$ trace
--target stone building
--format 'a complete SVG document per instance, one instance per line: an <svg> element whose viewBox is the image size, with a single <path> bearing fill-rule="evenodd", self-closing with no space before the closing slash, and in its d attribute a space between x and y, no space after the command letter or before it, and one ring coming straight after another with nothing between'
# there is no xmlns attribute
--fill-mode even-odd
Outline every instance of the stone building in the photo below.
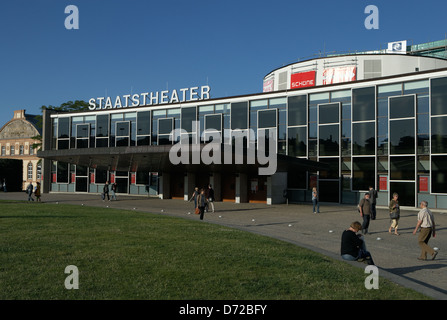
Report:
<svg viewBox="0 0 447 320"><path fill-rule="evenodd" d="M7 159L22 160L22 172L17 174L22 174L22 190L25 190L26 187L31 181L35 187L37 181L41 181L41 165L39 159L36 154L37 152L33 149L33 145L37 141L31 137L41 135L41 129L37 127L38 116L34 115L27 115L24 110L15 110L13 118L1 127L0 132L0 159Z"/></svg>

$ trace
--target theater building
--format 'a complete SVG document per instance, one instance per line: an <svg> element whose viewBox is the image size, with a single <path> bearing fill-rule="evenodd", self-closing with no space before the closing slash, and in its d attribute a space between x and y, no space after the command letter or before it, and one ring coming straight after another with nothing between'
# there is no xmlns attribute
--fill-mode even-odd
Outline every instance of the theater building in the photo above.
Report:
<svg viewBox="0 0 447 320"><path fill-rule="evenodd" d="M355 204L370 185L379 191L378 205L387 205L392 193L397 192L402 206L417 207L418 201L427 200L432 208L447 208L447 60L427 53L435 48L416 49L406 44L395 52L394 42L387 51L327 56L298 62L271 71L264 77L262 93L212 99L209 88L192 88L171 92L144 93L132 96L91 98L91 110L77 113L44 112L43 144L38 156L44 159L44 192L79 192L100 193L105 181L117 182L119 193L147 195L188 200L195 186L213 185L218 201L279 203L310 201L312 187L318 187L321 202ZM234 132L246 133L243 143L245 152L254 144L257 148L261 137L274 137L275 146L268 149L268 155L276 154L275 172L260 176L259 169L266 166L259 156L251 163L246 152L238 163L233 156L231 163L219 162L173 163L169 153L182 136L172 138L173 129L182 129L190 144L202 151L211 143L204 130L216 131L222 138L221 145L235 149ZM199 124L195 130L194 121Z"/></svg>

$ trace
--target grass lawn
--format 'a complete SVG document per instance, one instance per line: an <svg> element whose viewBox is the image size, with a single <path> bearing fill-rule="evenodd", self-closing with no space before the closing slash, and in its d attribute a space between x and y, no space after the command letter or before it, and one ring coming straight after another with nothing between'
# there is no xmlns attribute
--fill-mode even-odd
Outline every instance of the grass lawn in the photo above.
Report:
<svg viewBox="0 0 447 320"><path fill-rule="evenodd" d="M268 299L272 300L309 299L426 299L423 295L380 278L379 290L366 290L364 283L367 275L363 270L285 242L196 220L190 220L133 211L54 204L2 201L0 207L0 299L74 299L95 300L106 299L191 300L202 299L211 300ZM79 290L69 290L65 288L65 267L75 265L79 271Z"/></svg>

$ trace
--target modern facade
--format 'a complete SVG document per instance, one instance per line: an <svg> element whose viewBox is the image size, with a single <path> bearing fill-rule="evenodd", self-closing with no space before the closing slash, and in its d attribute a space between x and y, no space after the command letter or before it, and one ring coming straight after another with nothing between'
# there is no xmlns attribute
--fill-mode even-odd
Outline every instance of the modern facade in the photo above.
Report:
<svg viewBox="0 0 447 320"><path fill-rule="evenodd" d="M370 185L379 191L378 205L387 205L392 194L397 191L402 206L416 207L419 201L427 200L432 208L447 208L447 60L437 58L404 54L368 54L333 56L303 61L274 70L264 77L264 93L215 99L187 101L122 108L109 107L78 113L44 113L43 148L38 154L44 160L44 192L100 192L105 181L116 181L121 193L147 195L188 200L195 186L206 186L209 182L215 187L217 200L241 202L258 202L273 203L310 201L312 187L318 187L321 202L355 204ZM189 142L204 150L210 142L203 130L212 129L223 137L222 146L234 146L233 132L248 132L243 146L256 145L267 133L274 132L277 138L273 152L277 154L276 173L265 176L259 174L258 169L264 165L260 162L248 163L245 154L242 163L221 164L200 162L195 164L173 164L169 157L172 146L180 139L170 139L173 129L183 129ZM195 120L200 124L198 139L192 124Z"/></svg>

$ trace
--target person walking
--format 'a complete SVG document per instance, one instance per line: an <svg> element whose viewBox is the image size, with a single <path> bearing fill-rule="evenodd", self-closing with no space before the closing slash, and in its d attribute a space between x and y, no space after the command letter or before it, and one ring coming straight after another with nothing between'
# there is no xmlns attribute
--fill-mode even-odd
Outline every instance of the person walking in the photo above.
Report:
<svg viewBox="0 0 447 320"><path fill-rule="evenodd" d="M117 190L117 186L116 182L112 184L111 189L111 200L115 200L115 201L117 200L116 195Z"/></svg>
<svg viewBox="0 0 447 320"><path fill-rule="evenodd" d="M319 202L317 188L315 187L313 187L312 191L312 195L313 211L314 215L316 213L320 213L319 210Z"/></svg>
<svg viewBox="0 0 447 320"><path fill-rule="evenodd" d="M398 199L398 195L397 193L393 193L393 197L390 202L389 204L389 208L391 223L391 225L389 229L389 233L392 233L392 229L394 229L394 233L395 235L399 235L398 231L398 223L400 216L400 211Z"/></svg>
<svg viewBox="0 0 447 320"><path fill-rule="evenodd" d="M436 237L435 223L433 213L428 209L428 201L421 201L420 206L421 210L419 211L417 219L418 219L416 226L413 232L414 236L420 228L420 231L418 237L418 243L421 249L421 254L418 260L427 260L427 254L430 254L433 261L439 252L428 246L428 241L430 240L431 236Z"/></svg>
<svg viewBox="0 0 447 320"><path fill-rule="evenodd" d="M378 194L376 190L371 186L369 188L369 198L371 205L371 220L375 220L376 218L376 200L378 196Z"/></svg>
<svg viewBox="0 0 447 320"><path fill-rule="evenodd" d="M27 195L28 193L28 201L34 201L33 197L32 196L34 187L33 186L32 182L30 182L27 187L26 190Z"/></svg>
<svg viewBox="0 0 447 320"><path fill-rule="evenodd" d="M198 196L197 197L197 207L199 208L200 212L200 220L203 220L205 207L207 202L205 192L202 188Z"/></svg>
<svg viewBox="0 0 447 320"><path fill-rule="evenodd" d="M363 218L362 231L363 234L368 234L368 230L370 222L372 209L371 211L370 193L365 193L364 198L360 201L359 206L360 216Z"/></svg>
<svg viewBox="0 0 447 320"><path fill-rule="evenodd" d="M105 197L107 196L107 200L110 201L109 192L109 183L107 180L103 188L102 199L104 201L105 201Z"/></svg>
<svg viewBox="0 0 447 320"><path fill-rule="evenodd" d="M198 187L195 187L194 191L190 199L189 200L190 203L193 199L194 201L194 209L197 208L197 198L199 194L199 191Z"/></svg>
<svg viewBox="0 0 447 320"><path fill-rule="evenodd" d="M37 182L37 185L36 185L34 193L36 198L36 202L41 202L41 189L40 182Z"/></svg>

